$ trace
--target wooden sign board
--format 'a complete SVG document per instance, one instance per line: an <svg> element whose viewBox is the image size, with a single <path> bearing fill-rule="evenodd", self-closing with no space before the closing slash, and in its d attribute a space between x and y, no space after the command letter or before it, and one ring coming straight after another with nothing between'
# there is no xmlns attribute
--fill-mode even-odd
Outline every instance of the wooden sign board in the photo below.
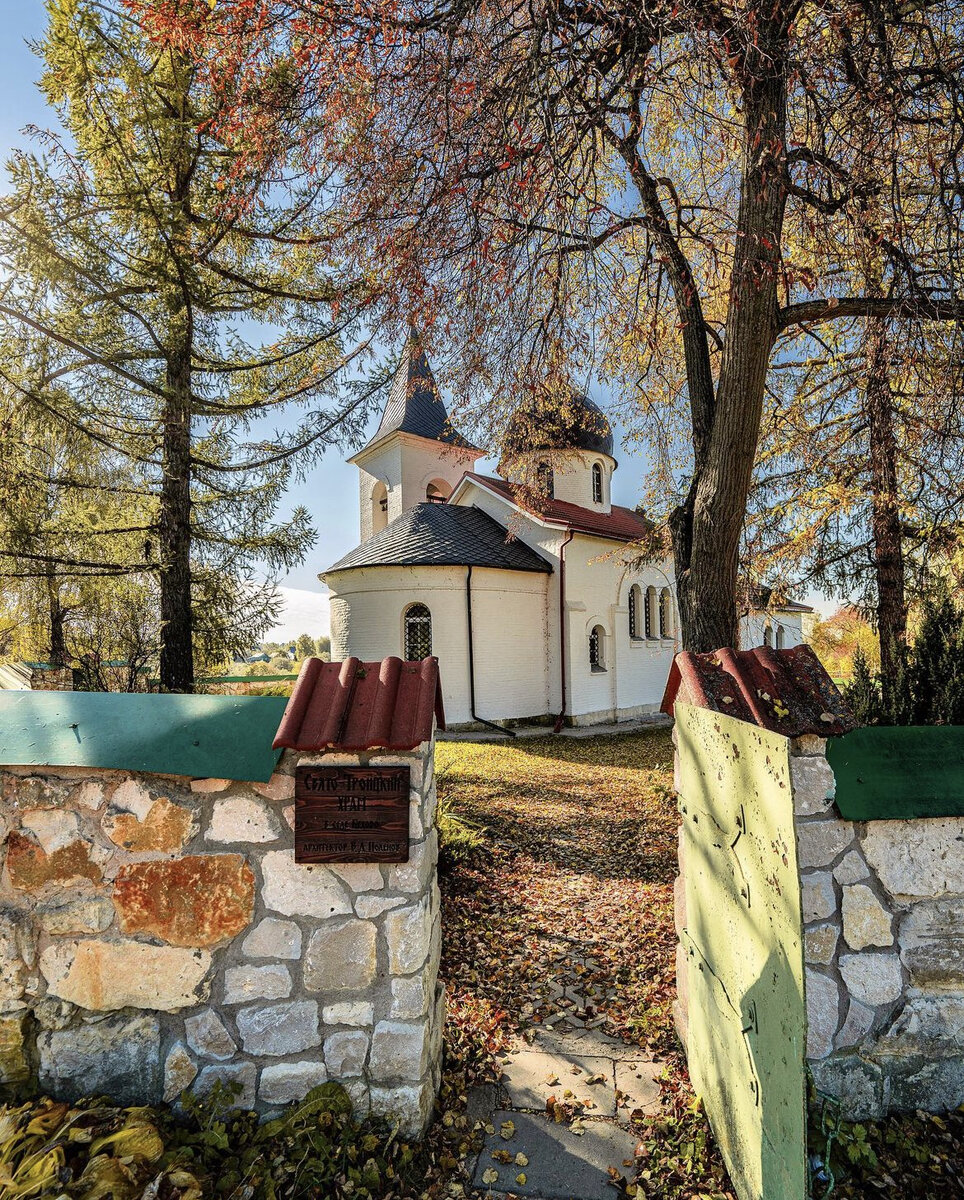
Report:
<svg viewBox="0 0 964 1200"><path fill-rule="evenodd" d="M297 767L295 798L295 859L297 863L403 863L409 860L410 767L406 766L346 767L305 765Z"/></svg>

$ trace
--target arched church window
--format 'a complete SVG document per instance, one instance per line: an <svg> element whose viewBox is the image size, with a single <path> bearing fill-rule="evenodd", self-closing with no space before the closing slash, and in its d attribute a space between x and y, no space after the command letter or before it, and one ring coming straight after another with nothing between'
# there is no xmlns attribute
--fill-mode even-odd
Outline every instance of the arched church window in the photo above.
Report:
<svg viewBox="0 0 964 1200"><path fill-rule="evenodd" d="M593 502L598 503L603 503L603 477L601 464L597 462L592 464L592 484Z"/></svg>
<svg viewBox="0 0 964 1200"><path fill-rule="evenodd" d="M776 634L776 649L785 649L786 638L784 627L781 625L777 627Z"/></svg>
<svg viewBox="0 0 964 1200"><path fill-rule="evenodd" d="M764 627L763 638L763 644L768 647L771 647L773 643L772 627L768 624Z"/></svg>
<svg viewBox="0 0 964 1200"><path fill-rule="evenodd" d="M668 588L663 588L659 594L659 634L661 638L667 638L673 636L672 619L672 608L671 595Z"/></svg>
<svg viewBox="0 0 964 1200"><path fill-rule="evenodd" d="M654 614L656 603L656 589L651 586L646 589L645 604L645 638L650 639L655 638L655 630Z"/></svg>
<svg viewBox="0 0 964 1200"><path fill-rule="evenodd" d="M378 533L388 525L388 497L386 484L382 481L377 481L373 489L371 502L372 510L372 533Z"/></svg>
<svg viewBox="0 0 964 1200"><path fill-rule="evenodd" d="M408 606L404 616L404 656L407 661L419 661L432 655L432 621L430 611L424 604L416 603Z"/></svg>
<svg viewBox="0 0 964 1200"><path fill-rule="evenodd" d="M550 463L543 462L538 465L537 472L537 485L539 494L550 499L554 497L554 476L553 469Z"/></svg>
<svg viewBox="0 0 964 1200"><path fill-rule="evenodd" d="M426 501L434 503L445 503L451 491L443 480L433 480L427 485L426 494Z"/></svg>
<svg viewBox="0 0 964 1200"><path fill-rule="evenodd" d="M632 640L640 639L642 635L640 627L640 611L642 607L642 598L641 587L637 584L633 584L629 592L629 633Z"/></svg>
<svg viewBox="0 0 964 1200"><path fill-rule="evenodd" d="M590 667L592 671L605 671L605 632L602 626L597 625L592 628L589 637L589 655Z"/></svg>

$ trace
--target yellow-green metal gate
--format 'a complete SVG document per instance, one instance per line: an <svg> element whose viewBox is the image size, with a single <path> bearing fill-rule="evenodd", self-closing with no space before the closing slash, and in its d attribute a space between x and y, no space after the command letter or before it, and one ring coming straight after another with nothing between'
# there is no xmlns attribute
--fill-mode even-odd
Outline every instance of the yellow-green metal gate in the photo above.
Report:
<svg viewBox="0 0 964 1200"><path fill-rule="evenodd" d="M685 954L689 1069L741 1200L804 1200L807 1195L806 1140L805 1012L801 904L791 796L789 742L786 738L713 711L677 703L675 711L679 758L679 803L683 828L682 857L685 893L685 927L680 935Z"/></svg>

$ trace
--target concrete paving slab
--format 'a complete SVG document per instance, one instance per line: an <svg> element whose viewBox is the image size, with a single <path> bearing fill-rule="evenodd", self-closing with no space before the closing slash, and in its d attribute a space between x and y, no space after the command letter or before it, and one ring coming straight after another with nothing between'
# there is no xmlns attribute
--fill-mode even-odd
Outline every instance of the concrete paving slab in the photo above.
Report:
<svg viewBox="0 0 964 1200"><path fill-rule="evenodd" d="M657 1078L662 1070L662 1063L649 1062L616 1062L615 1067L616 1090L622 1094L619 1103L618 1114L621 1119L628 1120L633 1111L640 1110L648 1114L654 1114L659 1111L661 1093Z"/></svg>
<svg viewBox="0 0 964 1200"><path fill-rule="evenodd" d="M612 1038L596 1029L573 1030L567 1026L560 1028L547 1028L543 1026L536 1029L531 1048L551 1053L594 1055L625 1061L642 1061L648 1056L636 1045L627 1044L617 1039Z"/></svg>
<svg viewBox="0 0 964 1200"><path fill-rule="evenodd" d="M545 1112L547 1098L554 1096L559 1100L575 1101L586 1105L586 1115L594 1117L614 1117L616 1113L615 1077L612 1059L568 1053L549 1054L536 1049L526 1049L511 1054L502 1064L503 1074L501 1082L508 1096L510 1107ZM571 1098L564 1095L568 1091L572 1093Z"/></svg>
<svg viewBox="0 0 964 1200"><path fill-rule="evenodd" d="M614 1168L623 1177L631 1177L633 1166L624 1166L625 1160L632 1160L636 1138L617 1125L601 1120L584 1121L585 1132L580 1136L571 1132L568 1126L555 1123L540 1115L500 1110L493 1118L495 1133L487 1136L475 1170L473 1185L478 1188L542 1200L613 1200L615 1193L610 1182L609 1167ZM502 1122L512 1120L516 1130L511 1138L503 1139L499 1132ZM505 1165L492 1157L492 1151L507 1151L514 1160ZM521 1151L529 1161L525 1166L515 1163L514 1156ZM485 1182L483 1178L488 1171L496 1171L496 1178ZM525 1175L525 1181L520 1183L520 1173Z"/></svg>

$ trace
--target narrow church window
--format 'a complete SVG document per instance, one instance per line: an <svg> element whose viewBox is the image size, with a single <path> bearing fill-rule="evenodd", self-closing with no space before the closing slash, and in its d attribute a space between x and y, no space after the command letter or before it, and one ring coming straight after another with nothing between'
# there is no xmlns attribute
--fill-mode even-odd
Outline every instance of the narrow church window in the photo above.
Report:
<svg viewBox="0 0 964 1200"><path fill-rule="evenodd" d="M669 589L664 588L660 591L659 598L659 629L661 638L667 638L672 636L672 626L671 599Z"/></svg>
<svg viewBox="0 0 964 1200"><path fill-rule="evenodd" d="M592 630L589 637L589 656L591 671L605 671L604 652L604 645L605 633L602 627L597 625Z"/></svg>
<svg viewBox="0 0 964 1200"><path fill-rule="evenodd" d="M424 604L414 603L406 610L404 620L404 639L405 643L404 656L407 661L419 661L432 655L432 623L430 611Z"/></svg>
<svg viewBox="0 0 964 1200"><path fill-rule="evenodd" d="M772 646L772 630L769 624L764 627L763 638L763 644L768 647Z"/></svg>
<svg viewBox="0 0 964 1200"><path fill-rule="evenodd" d="M639 616L642 598L641 594L641 590L638 584L631 585L629 593L629 628L630 638L636 640L641 638Z"/></svg>
<svg viewBox="0 0 964 1200"><path fill-rule="evenodd" d="M784 627L781 625L777 627L776 636L776 648L781 649L785 648L785 632Z"/></svg>
<svg viewBox="0 0 964 1200"><path fill-rule="evenodd" d="M387 488L383 481L378 481L373 488L372 497L372 533L378 533L387 526L388 501Z"/></svg>
<svg viewBox="0 0 964 1200"><path fill-rule="evenodd" d="M653 618L656 599L655 589L651 586L646 590L645 611L645 637L651 640L654 636L654 622Z"/></svg>
<svg viewBox="0 0 964 1200"><path fill-rule="evenodd" d="M592 479L593 501L596 503L602 503L603 499L603 488L602 469L600 463L593 463L592 470Z"/></svg>
<svg viewBox="0 0 964 1200"><path fill-rule="evenodd" d="M537 472L537 480L538 490L540 494L548 498L554 498L554 476L552 466L548 463L543 462L538 465Z"/></svg>

